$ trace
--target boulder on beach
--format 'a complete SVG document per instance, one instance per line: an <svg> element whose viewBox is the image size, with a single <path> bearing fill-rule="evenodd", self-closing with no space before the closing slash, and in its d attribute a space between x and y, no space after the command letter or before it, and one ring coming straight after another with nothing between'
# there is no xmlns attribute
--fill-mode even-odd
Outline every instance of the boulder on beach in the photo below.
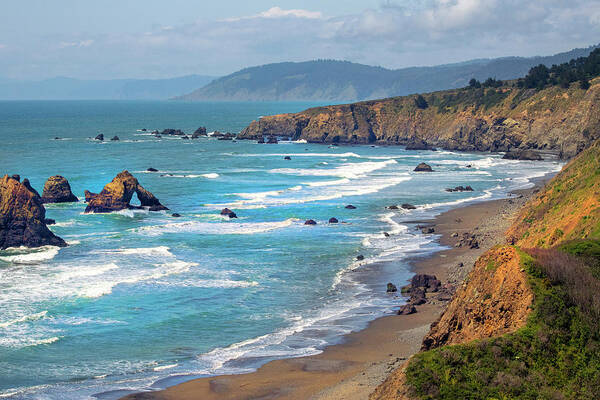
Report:
<svg viewBox="0 0 600 400"><path fill-rule="evenodd" d="M331 217L328 222L331 224L335 224L339 222L337 218L333 217Z"/></svg>
<svg viewBox="0 0 600 400"><path fill-rule="evenodd" d="M417 208L417 207L411 204L405 203L401 205L402 208L408 210L413 210Z"/></svg>
<svg viewBox="0 0 600 400"><path fill-rule="evenodd" d="M431 166L425 163L421 163L413 170L416 172L433 172L433 170Z"/></svg>
<svg viewBox="0 0 600 400"><path fill-rule="evenodd" d="M95 140L102 141L104 141L104 135L102 134L98 134L95 138Z"/></svg>
<svg viewBox="0 0 600 400"><path fill-rule="evenodd" d="M390 293L397 292L397 286L392 283L388 283L386 288L386 292Z"/></svg>
<svg viewBox="0 0 600 400"><path fill-rule="evenodd" d="M412 304L408 304L401 306L399 310L397 311L397 315L408 315L413 314L417 312L416 307Z"/></svg>
<svg viewBox="0 0 600 400"><path fill-rule="evenodd" d="M51 232L47 227L45 215L46 210L38 193L32 190L27 179L22 182L6 175L0 179L0 249L23 246L28 247L37 247L48 245L63 247L67 246L65 241Z"/></svg>
<svg viewBox="0 0 600 400"><path fill-rule="evenodd" d="M502 159L517 160L523 160L542 161L543 159L540 154L532 150L512 150L505 153Z"/></svg>
<svg viewBox="0 0 600 400"><path fill-rule="evenodd" d="M425 288L415 287L413 287L410 291L410 301L409 299L410 304L417 305L425 304L427 301Z"/></svg>
<svg viewBox="0 0 600 400"><path fill-rule="evenodd" d="M116 136L114 136L109 140L114 141L118 141L120 140L119 137L115 135Z"/></svg>
<svg viewBox="0 0 600 400"><path fill-rule="evenodd" d="M86 190L86 199L88 202L85 213L104 213L128 209L133 209L147 207L152 211L168 210L168 208L162 205L156 197L150 192L144 189L139 183L135 177L125 170L120 173L109 183L105 186L101 192L95 195ZM131 205L130 202L135 192L141 202L139 207Z"/></svg>
<svg viewBox="0 0 600 400"><path fill-rule="evenodd" d="M43 203L54 203L77 202L78 198L72 193L71 188L66 178L59 175L49 177L44 186L43 193L41 197Z"/></svg>
<svg viewBox="0 0 600 400"><path fill-rule="evenodd" d="M348 209L356 209L356 207L350 204L348 205L346 205L345 208Z"/></svg>
<svg viewBox="0 0 600 400"><path fill-rule="evenodd" d="M440 287L441 283L435 275L421 274L417 274L412 277L411 282L412 289L417 288L422 288L427 289L435 293Z"/></svg>
<svg viewBox="0 0 600 400"><path fill-rule="evenodd" d="M304 224L305 225L317 225L317 222L311 219L307 220L306 220Z"/></svg>

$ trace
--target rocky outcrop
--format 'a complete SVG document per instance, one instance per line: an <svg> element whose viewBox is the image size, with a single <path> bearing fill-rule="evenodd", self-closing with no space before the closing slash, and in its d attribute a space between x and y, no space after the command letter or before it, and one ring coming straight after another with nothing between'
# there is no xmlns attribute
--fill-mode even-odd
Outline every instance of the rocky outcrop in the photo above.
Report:
<svg viewBox="0 0 600 400"><path fill-rule="evenodd" d="M515 248L507 246L492 249L478 259L473 270L466 281L456 294L446 310L432 326L431 330L423 342L423 349L429 349L448 344L465 343L474 340L497 336L514 331L525 324L530 311L530 307L533 303L533 293L528 285L527 276L522 269L518 252Z"/></svg>
<svg viewBox="0 0 600 400"><path fill-rule="evenodd" d="M474 189L469 185L468 185L465 187L461 185L454 188L446 188L445 191L448 192L459 192L470 191L474 191Z"/></svg>
<svg viewBox="0 0 600 400"><path fill-rule="evenodd" d="M6 174L0 181L0 249L23 246L30 247L37 247L47 245L63 247L67 246L65 241L51 232L46 226L45 209L38 193L32 190L26 179L22 183Z"/></svg>
<svg viewBox="0 0 600 400"><path fill-rule="evenodd" d="M433 172L433 170L431 166L425 163L421 163L415 167L414 171L417 172Z"/></svg>
<svg viewBox="0 0 600 400"><path fill-rule="evenodd" d="M44 186L43 193L41 198L43 203L53 203L76 202L78 201L78 198L72 193L71 188L66 178L56 175L56 176L49 177Z"/></svg>
<svg viewBox="0 0 600 400"><path fill-rule="evenodd" d="M95 140L102 141L104 141L104 135L102 134L98 134L95 138Z"/></svg>
<svg viewBox="0 0 600 400"><path fill-rule="evenodd" d="M538 153L532 150L519 150L517 151L509 151L504 154L503 159L518 160L526 160L539 161L543 160L542 156Z"/></svg>
<svg viewBox="0 0 600 400"><path fill-rule="evenodd" d="M96 194L86 191L86 200L88 203L85 212L102 213L117 211L125 209L132 209L146 207L151 211L167 210L152 193L144 189L139 183L136 178L127 171L123 171L116 176L110 183L106 185L100 193ZM134 206L129 203L135 193L140 201L140 206Z"/></svg>
<svg viewBox="0 0 600 400"><path fill-rule="evenodd" d="M165 129L159 134L162 135L179 136L183 136L186 134L182 131L183 130L167 128L169 129Z"/></svg>
<svg viewBox="0 0 600 400"><path fill-rule="evenodd" d="M207 132L206 127L202 126L201 126L192 134L191 138L194 139L204 136L207 136Z"/></svg>
<svg viewBox="0 0 600 400"><path fill-rule="evenodd" d="M574 156L600 136L600 79L596 78L588 90L580 89L578 84L566 89L556 86L541 90L512 87L472 89L468 88L436 92L422 95L429 105L425 110L415 106L416 95L349 104L313 108L296 114L284 114L264 117L252 123L238 135L239 139L259 139L266 136L290 136L292 140L302 139L315 143L336 143L418 145L424 143L428 146L453 150L476 151L542 150L556 152L566 159Z"/></svg>

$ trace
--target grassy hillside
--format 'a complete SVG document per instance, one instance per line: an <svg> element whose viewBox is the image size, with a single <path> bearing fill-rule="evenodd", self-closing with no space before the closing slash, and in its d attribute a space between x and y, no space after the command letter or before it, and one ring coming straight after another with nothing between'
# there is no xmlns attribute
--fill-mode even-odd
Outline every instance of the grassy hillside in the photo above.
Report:
<svg viewBox="0 0 600 400"><path fill-rule="evenodd" d="M490 250L479 259L464 285L424 341L424 347L430 349L414 356L403 370L397 370L371 396L371 400L416 399L596 399L600 391L600 227L600 215L597 202L600 184L600 143L596 142L567 165L539 194L527 204L509 232L509 239L524 247L508 246ZM520 293L510 289L519 275L525 277L534 302L526 289ZM519 325L511 322L523 315L523 307L527 307L526 322ZM509 271L505 268L512 262L520 266Z"/></svg>
<svg viewBox="0 0 600 400"><path fill-rule="evenodd" d="M573 58L586 56L594 47L578 49L548 57L510 57L495 59L483 59L454 64L429 67L415 67L393 70L341 61L327 60L279 63L247 68L219 79L180 98L186 100L214 100L267 101L302 100L353 101L397 96L455 88L466 86L471 78L482 80L491 77L504 80L516 78L525 75L530 68L539 64L549 66L565 62Z"/></svg>

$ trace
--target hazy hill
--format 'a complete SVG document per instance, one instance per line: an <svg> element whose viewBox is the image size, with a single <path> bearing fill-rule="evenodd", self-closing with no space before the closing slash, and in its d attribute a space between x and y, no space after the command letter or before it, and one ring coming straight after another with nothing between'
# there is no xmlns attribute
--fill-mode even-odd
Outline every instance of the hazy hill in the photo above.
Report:
<svg viewBox="0 0 600 400"><path fill-rule="evenodd" d="M190 88L202 86L212 81L215 77L198 75L191 75L167 79L127 79L105 80L83 80L61 77L37 81L27 81L13 80L0 78L0 100L87 100L91 99L98 100L134 100L138 99L151 100L168 99L188 92Z"/></svg>
<svg viewBox="0 0 600 400"><path fill-rule="evenodd" d="M471 78L483 80L489 77L500 79L512 79L525 75L531 67L540 64L550 65L562 63L574 58L588 55L594 47L576 50L545 57L510 57L494 59L482 59L453 64L430 67L413 67L394 70L342 61L324 60L301 62L287 62L247 68L216 80L178 99L198 101L231 100L275 101L296 100L352 101L381 98L462 87L466 86Z"/></svg>

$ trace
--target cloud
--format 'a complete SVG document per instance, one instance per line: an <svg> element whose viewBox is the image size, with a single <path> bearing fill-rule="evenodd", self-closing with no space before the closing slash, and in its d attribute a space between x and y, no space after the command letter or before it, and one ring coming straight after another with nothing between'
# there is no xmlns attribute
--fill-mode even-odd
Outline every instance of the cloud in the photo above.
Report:
<svg viewBox="0 0 600 400"><path fill-rule="evenodd" d="M147 32L119 32L91 35L78 34L48 37L26 43L10 43L11 48L0 55L0 75L37 77L59 75L86 78L135 77L166 77L196 73L201 74L224 75L245 67L283 61L299 61L322 58L339 59L394 68L418 65L430 65L462 61L477 58L517 55L524 56L545 55L593 44L600 39L600 0L549 0L524 2L520 0L452 0L390 1L377 8L367 9L360 13L329 17L317 11L274 7L254 15L222 20L199 20L194 23L158 26ZM87 51L65 51L83 49Z"/></svg>
<svg viewBox="0 0 600 400"><path fill-rule="evenodd" d="M323 18L323 13L316 11L311 11L300 9L295 9L285 10L279 7L273 7L263 12L250 16L237 17L225 19L222 21L229 22L233 22L241 20L253 19L262 18L278 18L291 17L311 19L319 19Z"/></svg>

